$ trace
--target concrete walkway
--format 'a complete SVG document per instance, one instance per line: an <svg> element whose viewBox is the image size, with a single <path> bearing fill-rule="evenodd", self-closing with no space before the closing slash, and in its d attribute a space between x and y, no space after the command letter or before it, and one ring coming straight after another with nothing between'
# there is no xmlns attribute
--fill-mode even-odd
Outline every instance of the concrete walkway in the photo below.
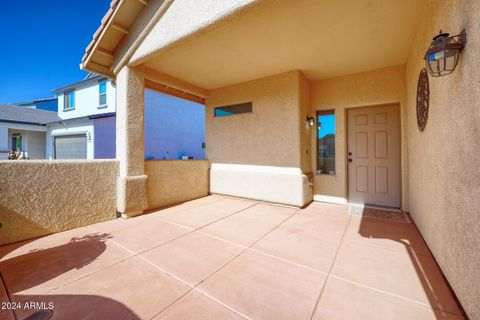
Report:
<svg viewBox="0 0 480 320"><path fill-rule="evenodd" d="M314 203L301 210L294 208L214 195L127 220L114 220L0 248L0 269L3 285L0 289L0 300L5 308L0 310L0 319L23 319L39 308L52 309L52 319L342 319L463 319L462 313L429 250L413 224L349 215L347 206L319 203ZM15 314L8 309L16 306Z"/></svg>

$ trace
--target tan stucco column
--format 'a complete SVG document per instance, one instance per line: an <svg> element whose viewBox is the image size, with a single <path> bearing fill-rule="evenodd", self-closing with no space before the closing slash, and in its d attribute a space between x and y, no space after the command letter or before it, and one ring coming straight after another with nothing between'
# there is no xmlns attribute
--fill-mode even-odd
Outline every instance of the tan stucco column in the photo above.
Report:
<svg viewBox="0 0 480 320"><path fill-rule="evenodd" d="M124 217L130 217L142 214L147 207L147 196L146 187L147 177L144 172L144 66L133 68L126 66L119 71L116 80L117 84L116 91L117 98L116 105L116 157L119 162L119 176L117 179L117 211Z"/></svg>

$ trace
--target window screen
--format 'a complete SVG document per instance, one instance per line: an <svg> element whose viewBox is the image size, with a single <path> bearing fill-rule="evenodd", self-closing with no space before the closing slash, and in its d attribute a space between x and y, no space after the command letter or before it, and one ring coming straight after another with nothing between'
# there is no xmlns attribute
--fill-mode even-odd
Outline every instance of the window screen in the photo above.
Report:
<svg viewBox="0 0 480 320"><path fill-rule="evenodd" d="M249 103L245 103L220 107L215 108L215 114L214 112L215 117L221 117L235 115L245 113L251 113L252 111L252 102L247 102Z"/></svg>
<svg viewBox="0 0 480 320"><path fill-rule="evenodd" d="M317 122L318 126L317 135L317 174L323 174L334 175L336 174L335 167L335 122L336 118L334 110L328 110L324 111L317 111Z"/></svg>

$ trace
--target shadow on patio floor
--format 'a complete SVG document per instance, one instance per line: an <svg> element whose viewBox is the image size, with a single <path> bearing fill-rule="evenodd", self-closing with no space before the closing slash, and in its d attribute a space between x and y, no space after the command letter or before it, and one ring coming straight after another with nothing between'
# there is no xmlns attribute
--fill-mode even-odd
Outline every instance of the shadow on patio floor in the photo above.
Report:
<svg viewBox="0 0 480 320"><path fill-rule="evenodd" d="M85 268L93 263L107 249L106 240L111 237L107 234L90 234L80 237L73 237L67 243L42 249L28 250L22 254L3 260L0 264L0 270L3 288L0 288L0 300L4 302L9 301L11 307L15 309L16 319L31 319L48 319L48 312L42 317L40 313L33 317L34 313L40 310L52 310L51 319L77 319L80 314L82 319L114 318L119 319L139 319L135 313L122 304L111 299L95 295L81 295L71 294L65 295L45 294L85 274L71 274L72 271ZM9 250L2 252L1 258L7 256L11 251L21 249L22 245L27 247L33 240L8 246ZM13 315L7 310L0 310L0 318L13 319Z"/></svg>
<svg viewBox="0 0 480 320"><path fill-rule="evenodd" d="M372 239L384 239L396 242L404 247L411 261L411 265L403 265L399 268L392 268L391 272L400 272L412 266L414 269L423 288L424 293L428 298L428 302L433 309L437 319L443 319L448 318L456 311L463 314L463 316L466 320L465 314L453 291L450 287L446 278L438 265L424 240L410 216L406 215L410 223L406 223L389 221L382 221L382 219L375 219L362 217L358 231L362 237ZM396 261L388 254L382 257L383 263L387 266ZM396 275L399 279L403 277L408 278L408 272Z"/></svg>

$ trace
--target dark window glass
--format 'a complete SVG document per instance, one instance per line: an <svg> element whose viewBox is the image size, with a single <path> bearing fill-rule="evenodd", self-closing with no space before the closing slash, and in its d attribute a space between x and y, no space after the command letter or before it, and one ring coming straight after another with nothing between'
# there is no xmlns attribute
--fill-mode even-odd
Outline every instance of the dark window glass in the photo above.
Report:
<svg viewBox="0 0 480 320"><path fill-rule="evenodd" d="M334 110L329 110L325 111L317 111L317 122L318 126L317 135L317 174L325 174L334 175L336 174L335 167L335 122L336 118Z"/></svg>
<svg viewBox="0 0 480 320"><path fill-rule="evenodd" d="M245 103L215 108L215 114L214 112L215 117L219 117L228 116L245 113L251 113L252 111L252 104L250 101L249 103Z"/></svg>

